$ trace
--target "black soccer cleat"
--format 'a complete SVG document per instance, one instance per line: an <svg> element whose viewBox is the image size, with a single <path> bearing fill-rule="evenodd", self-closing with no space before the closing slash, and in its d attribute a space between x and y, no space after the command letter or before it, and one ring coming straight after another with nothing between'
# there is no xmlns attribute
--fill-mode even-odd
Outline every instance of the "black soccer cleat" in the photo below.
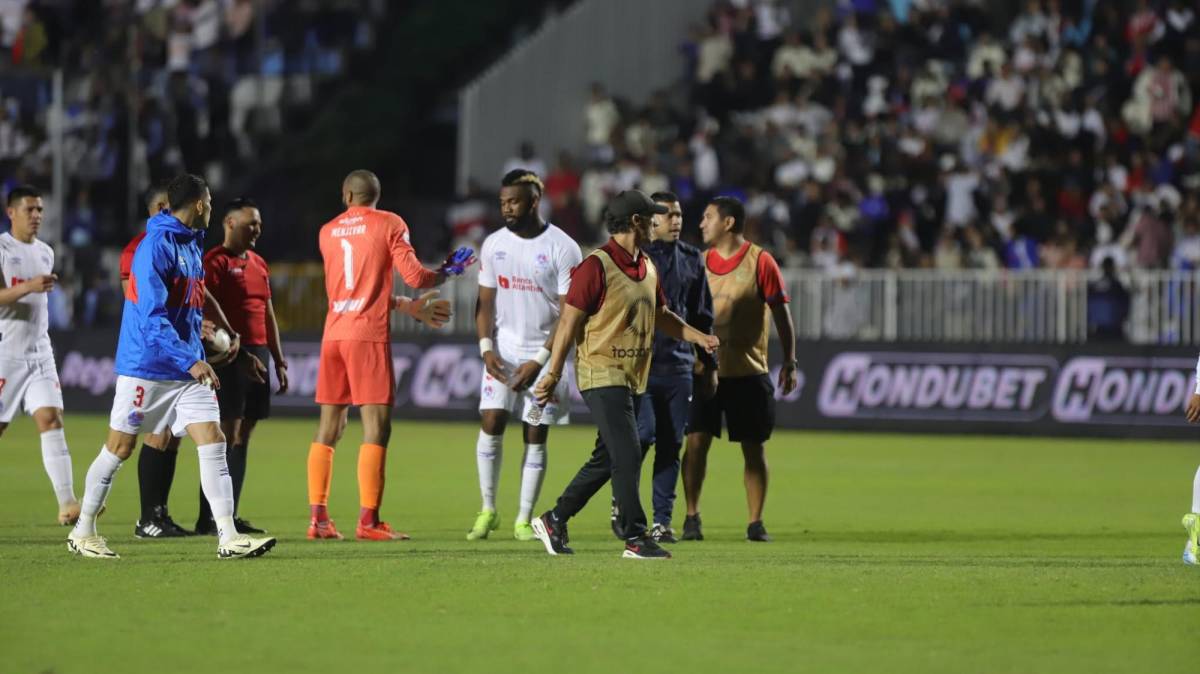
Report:
<svg viewBox="0 0 1200 674"><path fill-rule="evenodd" d="M134 534L137 539L153 539L187 537L193 534L180 526L170 517L165 506L156 506L153 510L153 514L150 518L140 519L135 525Z"/></svg>
<svg viewBox="0 0 1200 674"><path fill-rule="evenodd" d="M262 534L267 533L266 530L256 527L246 520L239 517L235 517L234 522L237 533L242 534Z"/></svg>
<svg viewBox="0 0 1200 674"><path fill-rule="evenodd" d="M749 524L747 528L747 540L757 542L770 542L772 539L768 534L762 521L758 520Z"/></svg>
<svg viewBox="0 0 1200 674"><path fill-rule="evenodd" d="M554 516L553 511L548 511L542 515L532 520L531 525L538 540L542 541L549 555L568 555L573 554L573 550L565 544L569 541L566 521L560 521Z"/></svg>
<svg viewBox="0 0 1200 674"><path fill-rule="evenodd" d="M198 519L195 528L195 535L201 535L214 536L218 535L217 527L214 519L210 518Z"/></svg>
<svg viewBox="0 0 1200 674"><path fill-rule="evenodd" d="M643 536L626 541L625 549L622 555L623 558L640 559L670 559L672 556L670 552L658 545L650 535L643 535Z"/></svg>
<svg viewBox="0 0 1200 674"><path fill-rule="evenodd" d="M688 541L700 541L704 539L701 528L701 521L699 513L695 515L689 515L685 517L685 521L683 527L683 533L679 540Z"/></svg>

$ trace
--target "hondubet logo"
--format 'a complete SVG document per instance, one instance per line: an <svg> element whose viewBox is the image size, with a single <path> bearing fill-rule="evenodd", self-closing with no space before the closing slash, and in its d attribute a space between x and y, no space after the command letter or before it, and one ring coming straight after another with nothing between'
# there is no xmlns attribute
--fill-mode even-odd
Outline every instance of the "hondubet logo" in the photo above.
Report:
<svg viewBox="0 0 1200 674"><path fill-rule="evenodd" d="M1183 413L1193 388L1193 360L1185 358L1160 358L1081 356L1066 361L1053 394L1052 414L1056 420L1065 423L1097 423L1127 425L1184 425Z"/></svg>
<svg viewBox="0 0 1200 674"><path fill-rule="evenodd" d="M825 369L818 395L818 409L823 416L928 420L951 419L1007 421L1036 419L1044 414L1045 391L1057 368L1056 360L1048 356L1008 354L879 352L844 352L833 358Z"/></svg>

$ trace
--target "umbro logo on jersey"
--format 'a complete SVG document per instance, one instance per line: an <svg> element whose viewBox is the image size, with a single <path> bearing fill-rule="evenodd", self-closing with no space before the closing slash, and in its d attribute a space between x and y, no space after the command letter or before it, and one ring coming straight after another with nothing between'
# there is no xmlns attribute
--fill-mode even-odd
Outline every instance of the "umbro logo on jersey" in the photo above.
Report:
<svg viewBox="0 0 1200 674"><path fill-rule="evenodd" d="M505 251L498 251L494 253L494 260L501 261L505 259L507 255Z"/></svg>

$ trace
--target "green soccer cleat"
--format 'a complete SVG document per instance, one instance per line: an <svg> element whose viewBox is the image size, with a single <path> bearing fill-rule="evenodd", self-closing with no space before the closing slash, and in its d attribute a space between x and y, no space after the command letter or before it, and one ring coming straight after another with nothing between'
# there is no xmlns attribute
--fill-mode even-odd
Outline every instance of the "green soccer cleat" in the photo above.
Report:
<svg viewBox="0 0 1200 674"><path fill-rule="evenodd" d="M500 519L498 515L495 511L486 511L479 512L471 530L467 533L466 538L469 541L486 539L490 532L498 529Z"/></svg>
<svg viewBox="0 0 1200 674"><path fill-rule="evenodd" d="M537 540L537 537L529 521L517 521L514 526L514 538L519 541L530 541Z"/></svg>
<svg viewBox="0 0 1200 674"><path fill-rule="evenodd" d="M1183 555L1183 560L1185 564L1194 565L1200 564L1200 514L1194 513L1187 513L1182 520L1182 524L1188 533L1188 538Z"/></svg>

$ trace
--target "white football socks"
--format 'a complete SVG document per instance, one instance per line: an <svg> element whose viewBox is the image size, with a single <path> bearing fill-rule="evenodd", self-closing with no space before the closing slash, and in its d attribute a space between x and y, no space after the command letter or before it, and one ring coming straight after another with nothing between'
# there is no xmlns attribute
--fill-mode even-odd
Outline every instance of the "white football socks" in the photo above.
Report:
<svg viewBox="0 0 1200 674"><path fill-rule="evenodd" d="M494 512L496 508L496 494L502 459L502 451L503 435L490 435L481 430L478 436L476 453L477 457L477 464L482 502L482 510Z"/></svg>
<svg viewBox="0 0 1200 674"><path fill-rule="evenodd" d="M523 467L520 500L520 507L517 522L529 522L542 486L544 477L547 457L546 444L526 444L526 448Z"/></svg>
<svg viewBox="0 0 1200 674"><path fill-rule="evenodd" d="M237 534L233 519L234 508L233 487L226 458L226 443L222 442L197 446L202 491L209 503L218 531L219 543L224 544Z"/></svg>
<svg viewBox="0 0 1200 674"><path fill-rule="evenodd" d="M1194 479L1191 511L1194 513L1200 514L1200 468L1198 468Z"/></svg>
<svg viewBox="0 0 1200 674"><path fill-rule="evenodd" d="M115 475L124 462L104 446L90 466L85 478L85 489L79 518L73 531L76 535L82 537L96 535L95 517L105 502Z"/></svg>
<svg viewBox="0 0 1200 674"><path fill-rule="evenodd" d="M44 468L51 481L59 505L61 506L77 502L73 486L72 462L63 429L59 428L47 431L41 434L41 446Z"/></svg>

